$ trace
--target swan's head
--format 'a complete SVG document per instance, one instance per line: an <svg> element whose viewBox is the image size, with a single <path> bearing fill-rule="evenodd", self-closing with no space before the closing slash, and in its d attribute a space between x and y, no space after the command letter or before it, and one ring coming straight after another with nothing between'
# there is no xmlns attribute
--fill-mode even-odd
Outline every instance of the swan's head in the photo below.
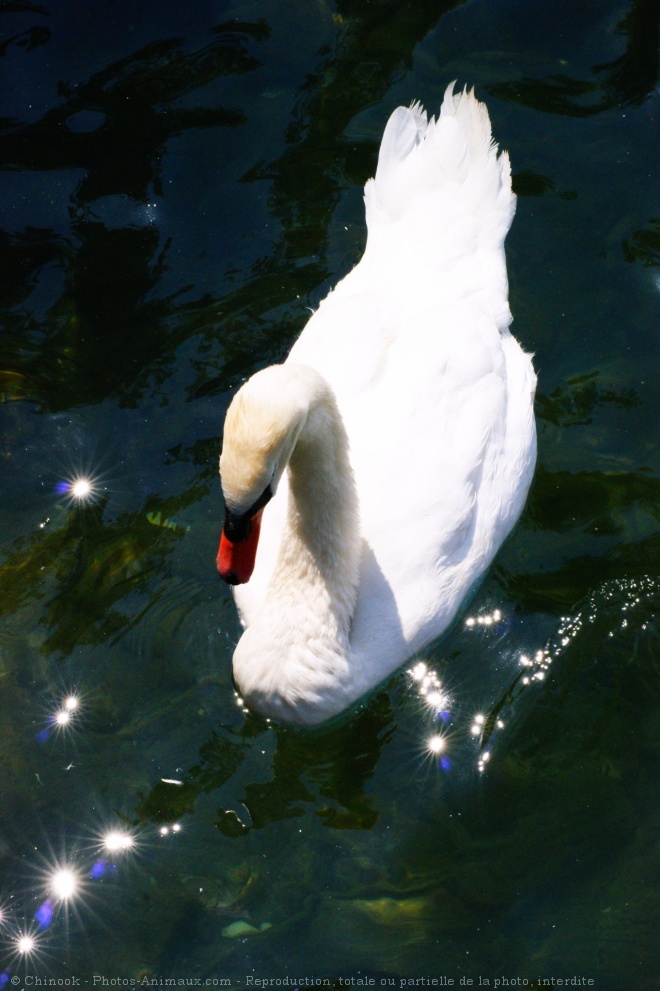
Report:
<svg viewBox="0 0 660 991"><path fill-rule="evenodd" d="M232 401L226 416L220 467L222 489L225 501L225 520L217 560L218 573L230 584L240 584L248 581L253 571L263 509L275 492L306 420L309 403L310 375L319 378L312 371L301 366L288 364L272 366L257 373L242 386Z"/></svg>

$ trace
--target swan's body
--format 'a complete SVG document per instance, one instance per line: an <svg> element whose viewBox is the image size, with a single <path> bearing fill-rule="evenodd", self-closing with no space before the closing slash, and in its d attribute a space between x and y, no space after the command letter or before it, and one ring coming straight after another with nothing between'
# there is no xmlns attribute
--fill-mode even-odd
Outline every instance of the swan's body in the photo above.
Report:
<svg viewBox="0 0 660 991"><path fill-rule="evenodd" d="M261 505L276 492L264 514L259 549L251 582L236 588L236 599L245 630L234 655L234 682L248 705L266 716L301 724L316 724L343 711L448 627L492 560L522 510L533 473L536 449L533 401L536 380L530 360L509 332L508 287L503 242L515 210L507 156L492 145L487 110L470 92L454 96L448 88L439 119L428 124L419 107L394 111L384 134L376 177L365 186L368 240L362 261L319 306L284 364L257 373L234 397L225 426L221 473L228 515L219 556L219 570L232 582L244 581L242 554L253 557Z"/></svg>

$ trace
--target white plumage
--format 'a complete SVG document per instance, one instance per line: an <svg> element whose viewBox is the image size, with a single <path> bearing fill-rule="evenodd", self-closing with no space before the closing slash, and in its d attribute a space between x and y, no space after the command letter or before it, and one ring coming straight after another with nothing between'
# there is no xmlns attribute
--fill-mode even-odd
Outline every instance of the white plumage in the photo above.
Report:
<svg viewBox="0 0 660 991"><path fill-rule="evenodd" d="M522 510L534 470L536 447L533 401L536 380L531 361L511 335L504 240L515 211L508 157L492 141L488 110L469 92L453 95L453 84L446 92L439 119L428 121L419 104L394 111L383 134L376 174L365 186L368 239L363 259L321 304L283 364L256 374L238 393L228 411L221 464L225 502L235 515L246 514L269 484L277 493L265 510L252 580L236 588L236 601L246 629L234 655L234 677L245 702L266 716L313 725L345 710L446 629L485 571Z"/></svg>

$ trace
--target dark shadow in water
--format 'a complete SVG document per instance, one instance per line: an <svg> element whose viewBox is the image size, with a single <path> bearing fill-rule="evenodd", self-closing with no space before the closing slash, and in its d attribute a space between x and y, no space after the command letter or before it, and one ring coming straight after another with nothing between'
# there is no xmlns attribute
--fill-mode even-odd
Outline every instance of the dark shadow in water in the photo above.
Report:
<svg viewBox="0 0 660 991"><path fill-rule="evenodd" d="M538 466L525 513L525 525L537 530L585 534L606 540L607 546L598 553L573 554L561 567L535 572L505 573L496 565L493 572L524 611L557 614L569 609L605 579L627 580L655 573L660 552L660 537L657 533L660 501L660 480L646 474L621 471L585 472L551 471ZM635 540L612 540L630 531L629 521L633 513L637 522L633 532L637 535L642 521L646 516L648 535Z"/></svg>
<svg viewBox="0 0 660 991"><path fill-rule="evenodd" d="M7 312L0 357L3 367L11 370L15 383L10 398L27 398L54 412L100 401L116 394L124 405L137 405L146 390L171 373L172 350L178 343L177 335L168 332L167 320L173 309L174 297L158 297L155 292L164 269L167 246L162 252L157 228L123 228L111 231L99 222L78 221L72 227L77 240L75 251L70 242L43 231L31 231L11 238L8 253L1 251L14 270L24 276L23 286L14 283L14 296L29 294L29 281L37 276L28 267L54 261L65 271L65 288L50 310L47 325L15 308Z"/></svg>
<svg viewBox="0 0 660 991"><path fill-rule="evenodd" d="M232 22L214 27L215 40L195 52L185 52L180 38L156 41L76 85L60 84L61 105L47 111L40 120L25 125L10 119L0 120L3 166L34 170L85 169L86 173L72 197L72 208L84 211L86 205L102 196L121 193L143 201L152 189L161 194L161 162L166 143L173 136L191 128L239 125L246 120L241 113L219 106L212 108L180 108L175 103L218 77L249 71L261 63L245 49L249 40L264 40L270 33L264 21L249 23ZM76 115L92 111L98 116L98 127L88 132L77 130Z"/></svg>
<svg viewBox="0 0 660 991"><path fill-rule="evenodd" d="M168 245L161 246L158 228L146 222L113 230L86 218L91 204L100 197L118 195L131 198L137 210L144 209L147 196L161 193L162 158L169 139L191 128L233 127L244 122L244 114L223 107L195 108L177 106L178 102L222 76L250 71L261 64L247 48L270 35L266 22L245 23L236 21L212 28L214 40L202 48L188 53L178 38L155 42L74 86L60 85L61 103L31 124L8 119L0 121L1 167L29 171L85 170L67 206L72 219L70 236L64 237L47 230L30 228L19 234L4 234L0 240L0 286L6 317L0 349L1 389L5 399L28 398L55 412L117 396L125 405L138 403L147 387L161 384L171 373L176 346L191 332L185 321L186 306L179 310L178 333L171 326L176 296L159 298L155 290L163 273ZM61 270L64 287L43 321L22 309L46 265Z"/></svg>
<svg viewBox="0 0 660 991"><path fill-rule="evenodd" d="M46 8L38 4L30 2L30 0L5 0L2 4L2 13L19 13L28 12L44 16L50 16L50 11ZM36 29L33 28L26 32L25 31L14 37L23 37L24 34L32 34Z"/></svg>
<svg viewBox="0 0 660 991"><path fill-rule="evenodd" d="M641 405L641 399L638 393L632 388L617 389L599 382L599 371L593 371L566 379L566 387L558 386L549 396L541 393L536 394L535 411L538 418L556 426L567 427L590 424L597 406L614 405L626 411Z"/></svg>
<svg viewBox="0 0 660 991"><path fill-rule="evenodd" d="M304 731L278 727L270 730L259 717L248 716L242 728L233 734L215 732L200 750L200 761L187 772L180 786L160 781L145 795L141 795L136 810L140 822L169 823L194 810L197 797L217 791L235 774L252 748L253 740L267 732L275 732L276 743L270 780L247 784L240 802L251 819L246 823L233 809L218 808L215 827L227 837L239 837L280 820L302 816L310 804L329 827L336 829L370 829L378 819L377 809L364 790L376 767L381 751L395 730L389 697L381 692L356 714L327 729Z"/></svg>
<svg viewBox="0 0 660 991"><path fill-rule="evenodd" d="M535 573L526 572L506 577L506 587L515 598L522 610L531 612L538 611L556 614L573 607L580 598L604 579L640 577L657 571L657 563L660 558L660 535L655 535L629 543L619 543L599 556L586 554L573 557L558 569Z"/></svg>
<svg viewBox="0 0 660 991"><path fill-rule="evenodd" d="M623 241L623 254L626 262L639 262L645 267L653 267L660 266L660 217L651 220L647 226L633 233L631 237Z"/></svg>
<svg viewBox="0 0 660 991"><path fill-rule="evenodd" d="M553 76L550 80L525 78L490 86L489 90L494 96L550 113L579 117L586 117L623 106L641 104L653 90L657 82L659 61L658 51L660 3L656 0L634 0L628 13L618 26L618 30L626 36L626 51L620 58L612 62L593 67L592 72L596 79L582 80L563 75Z"/></svg>
<svg viewBox="0 0 660 991"><path fill-rule="evenodd" d="M395 730L389 698L385 692L374 698L354 716L326 731L304 732L282 728L277 730L277 746L273 761L273 776L270 782L247 785L243 801L250 814L254 828L260 828L276 820L304 814L300 803L316 803L315 812L333 829L370 829L379 817L376 806L363 792L374 771L382 749Z"/></svg>
<svg viewBox="0 0 660 991"><path fill-rule="evenodd" d="M651 519L658 519L660 503L660 480L643 474L623 472L582 472L550 471L539 466L527 510L527 517L531 524L541 529L562 532L579 530L610 535L618 533L623 528L617 523L626 511L635 507L649 514Z"/></svg>
<svg viewBox="0 0 660 991"><path fill-rule="evenodd" d="M577 197L577 193L573 190L568 190L561 192L557 190L552 179L546 176L528 170L512 174L512 184L513 192L518 196L540 196L547 192L552 192L564 199L568 200L572 200Z"/></svg>
<svg viewBox="0 0 660 991"><path fill-rule="evenodd" d="M204 485L169 500L150 495L139 512L121 514L110 522L103 520L106 498L89 507L70 510L61 526L36 530L28 536L20 538L7 550L0 571L0 616L7 616L27 607L41 611L39 622L46 627L47 634L40 648L43 653L55 652L66 657L80 644L97 644L119 636L144 618L145 613L157 603L171 572L168 561L172 549L186 531L171 520L174 515L205 496L208 491ZM138 617L129 609L119 608L122 601L128 603L137 592L144 597Z"/></svg>
<svg viewBox="0 0 660 991"><path fill-rule="evenodd" d="M69 248L66 239L47 229L28 228L20 233L10 233L0 229L0 297L3 309L11 309L28 299L36 284L40 271L47 265L61 262L67 255Z"/></svg>

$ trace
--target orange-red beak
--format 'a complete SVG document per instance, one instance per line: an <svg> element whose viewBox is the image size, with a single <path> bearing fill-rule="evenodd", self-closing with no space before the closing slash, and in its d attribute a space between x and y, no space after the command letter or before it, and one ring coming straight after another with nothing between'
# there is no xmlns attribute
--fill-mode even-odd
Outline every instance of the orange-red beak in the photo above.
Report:
<svg viewBox="0 0 660 991"><path fill-rule="evenodd" d="M263 509L259 509L247 522L247 535L238 541L233 541L228 538L223 527L217 559L217 568L220 575L227 583L234 585L245 583L249 580L254 569Z"/></svg>

